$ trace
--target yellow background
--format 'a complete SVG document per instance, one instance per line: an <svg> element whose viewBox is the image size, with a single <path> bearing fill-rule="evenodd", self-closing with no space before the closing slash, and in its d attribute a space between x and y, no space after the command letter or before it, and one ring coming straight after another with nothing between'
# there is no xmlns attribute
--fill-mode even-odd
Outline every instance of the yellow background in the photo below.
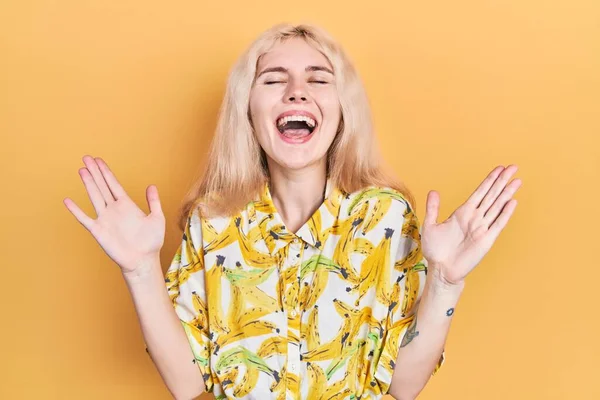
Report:
<svg viewBox="0 0 600 400"><path fill-rule="evenodd" d="M485 259L468 278L447 341L447 364L429 383L419 399L600 399L599 259L600 97L600 4L596 0L419 2L277 1L86 1L12 0L0 5L0 112L2 192L1 201L2 306L0 399L166 399L170 396L145 351L133 306L117 267L63 205L63 199L70 196L89 216L96 216L77 172L84 154L103 157L140 207L148 211L144 190L150 184L157 184L168 223L162 260L165 269L182 237L175 224L175 213L186 188L204 163L229 69L239 54L261 31L280 21L320 23L340 41L360 70L371 99L377 130L386 159L416 194L418 218L423 219L427 192L433 188L441 193L441 218L445 219L496 165L516 163L523 181L515 214Z"/></svg>

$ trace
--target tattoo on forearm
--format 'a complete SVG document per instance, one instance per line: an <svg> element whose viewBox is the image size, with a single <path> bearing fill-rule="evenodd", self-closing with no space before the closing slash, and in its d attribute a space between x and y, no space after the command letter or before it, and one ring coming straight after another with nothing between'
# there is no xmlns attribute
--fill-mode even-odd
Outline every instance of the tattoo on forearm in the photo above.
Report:
<svg viewBox="0 0 600 400"><path fill-rule="evenodd" d="M402 340L400 347L404 347L410 343L415 337L419 335L419 331L416 331L416 326L417 318L416 313L413 320L411 323L407 329L407 330Z"/></svg>
<svg viewBox="0 0 600 400"><path fill-rule="evenodd" d="M400 345L400 347L404 347L410 343L415 337L419 335L419 331L416 330L417 319L417 315L415 314L414 318L410 325L409 325ZM454 308L451 308L446 311L446 315L448 316L452 316L454 312Z"/></svg>

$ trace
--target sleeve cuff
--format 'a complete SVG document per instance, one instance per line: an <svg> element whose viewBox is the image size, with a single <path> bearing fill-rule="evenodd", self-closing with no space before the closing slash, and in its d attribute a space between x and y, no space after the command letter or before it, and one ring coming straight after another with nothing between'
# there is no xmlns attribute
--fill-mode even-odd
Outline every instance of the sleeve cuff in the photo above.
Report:
<svg viewBox="0 0 600 400"><path fill-rule="evenodd" d="M194 356L193 362L196 364L200 371L204 381L206 392L212 393L214 386L214 379L211 373L210 364L209 338L204 335L205 334L185 321L181 320L191 348Z"/></svg>
<svg viewBox="0 0 600 400"><path fill-rule="evenodd" d="M382 394L388 394L391 385L393 373L395 368L395 363L397 359L400 344L406 329L406 325L401 325L389 329L384 338L385 343L380 357L375 368L374 378L378 382ZM432 377L439 371L445 360L445 349L444 349L431 375Z"/></svg>

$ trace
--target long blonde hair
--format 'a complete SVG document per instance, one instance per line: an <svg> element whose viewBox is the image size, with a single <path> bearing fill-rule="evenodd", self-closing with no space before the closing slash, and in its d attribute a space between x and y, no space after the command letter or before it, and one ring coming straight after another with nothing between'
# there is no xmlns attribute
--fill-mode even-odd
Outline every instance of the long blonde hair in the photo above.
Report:
<svg viewBox="0 0 600 400"><path fill-rule="evenodd" d="M230 72L224 97L219 113L215 134L210 148L208 161L203 176L194 183L184 198L178 217L178 225L183 231L189 213L193 207L201 205L202 216L228 216L237 213L258 195L269 178L266 157L254 134L249 115L250 92L254 82L259 57L279 42L292 38L302 38L325 56L333 67L342 115L338 131L327 153L327 175L334 185L348 194L369 186L388 187L401 192L414 208L415 202L413 196L405 185L388 172L382 161L373 127L370 105L363 85L355 68L340 45L324 30L311 24L294 25L283 23L276 25L262 33L237 60Z"/></svg>

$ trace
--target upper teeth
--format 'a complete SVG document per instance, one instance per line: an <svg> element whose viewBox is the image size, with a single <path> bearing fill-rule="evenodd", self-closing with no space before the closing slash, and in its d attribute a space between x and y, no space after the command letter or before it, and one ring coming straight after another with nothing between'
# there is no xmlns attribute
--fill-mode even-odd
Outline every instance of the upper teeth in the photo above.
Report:
<svg viewBox="0 0 600 400"><path fill-rule="evenodd" d="M281 118L277 121L277 125L280 126L285 125L287 122L292 121L303 121L307 123L310 127L314 127L316 125L315 121L311 118L306 116L296 115L291 115L293 116L288 116Z"/></svg>

